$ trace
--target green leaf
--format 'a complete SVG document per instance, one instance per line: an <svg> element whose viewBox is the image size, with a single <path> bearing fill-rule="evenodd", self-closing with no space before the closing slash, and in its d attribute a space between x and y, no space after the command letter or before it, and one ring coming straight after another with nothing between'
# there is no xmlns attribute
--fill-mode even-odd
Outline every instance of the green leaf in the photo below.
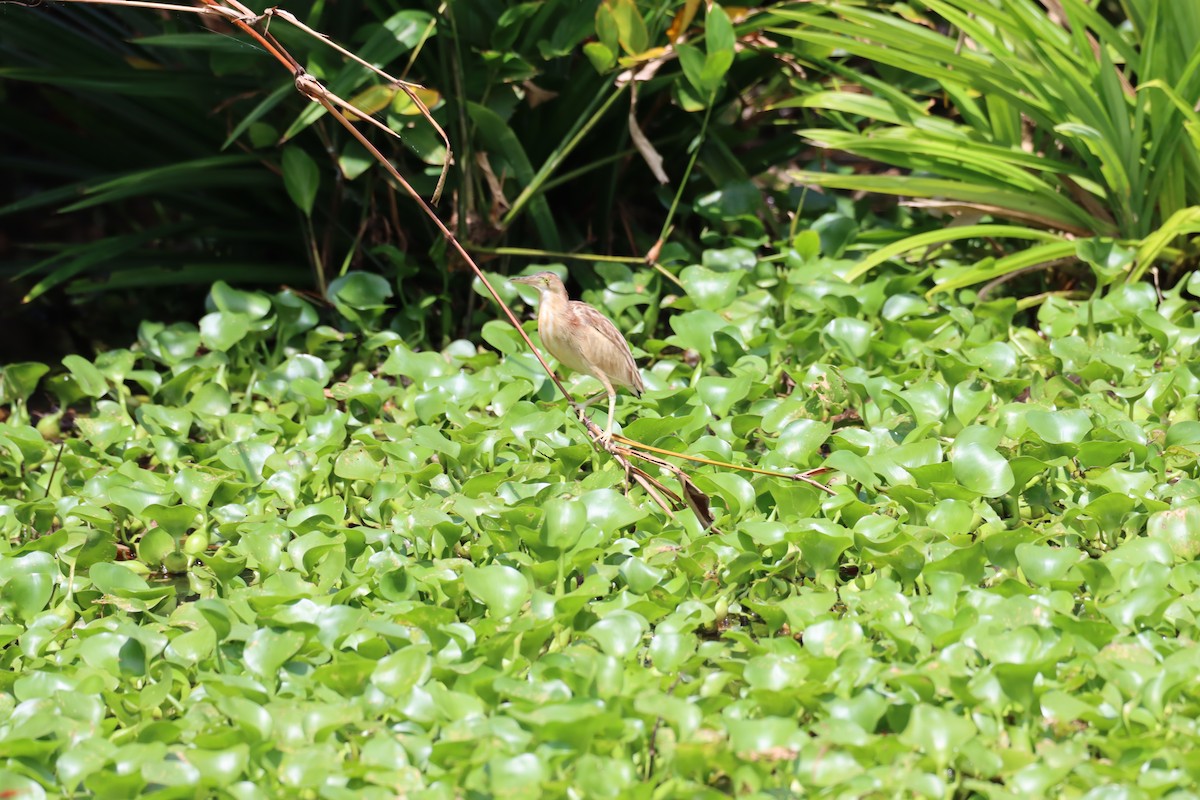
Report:
<svg viewBox="0 0 1200 800"><path fill-rule="evenodd" d="M977 443L961 444L957 442L951 448L949 459L952 465L954 477L962 486L970 491L986 497L999 497L1011 491L1015 482L1013 471L1007 459L1000 455L996 450Z"/></svg>
<svg viewBox="0 0 1200 800"><path fill-rule="evenodd" d="M1036 585L1045 586L1064 578L1072 566L1080 561L1083 554L1080 551L1068 548L1058 548L1028 543L1023 543L1016 546L1016 556L1022 570L1028 579Z"/></svg>
<svg viewBox="0 0 1200 800"><path fill-rule="evenodd" d="M733 301L737 294L738 287L745 273L741 271L717 272L701 266L688 266L680 274L680 280L689 296L693 298L698 308L718 311L725 308Z"/></svg>
<svg viewBox="0 0 1200 800"><path fill-rule="evenodd" d="M587 509L577 500L562 498L554 498L545 504L541 533L541 541L545 546L561 551L569 550L579 541L588 520Z"/></svg>
<svg viewBox="0 0 1200 800"><path fill-rule="evenodd" d="M49 367L44 364L34 362L11 363L0 369L0 402L7 403L21 403L27 400L34 392L42 377L49 372Z"/></svg>
<svg viewBox="0 0 1200 800"><path fill-rule="evenodd" d="M104 396L109 391L108 382L94 364L77 355L67 355L62 361L69 371L71 377L80 390L87 396L97 398Z"/></svg>
<svg viewBox="0 0 1200 800"><path fill-rule="evenodd" d="M617 58L616 54L605 45L599 42L586 42L583 47L584 53L593 67L598 73L603 74L613 68L616 64Z"/></svg>
<svg viewBox="0 0 1200 800"><path fill-rule="evenodd" d="M732 53L736 42L734 30L729 18L723 8L717 2L708 6L705 24L705 45L707 53L726 52Z"/></svg>
<svg viewBox="0 0 1200 800"><path fill-rule="evenodd" d="M355 310L371 310L385 307L388 301L393 295L393 290L386 280L378 275L361 272L351 272L329 283L327 290L327 297L338 305Z"/></svg>
<svg viewBox="0 0 1200 800"><path fill-rule="evenodd" d="M1076 409L1072 410L1050 412L1042 411L1030 411L1025 418L1029 428L1045 442L1053 444L1080 444L1085 436L1092 430L1093 425L1087 412Z"/></svg>
<svg viewBox="0 0 1200 800"><path fill-rule="evenodd" d="M502 618L510 616L519 610L530 598L532 590L526 577L519 571L508 566L492 564L467 571L464 575L464 582L467 589L475 599L484 604L493 616Z"/></svg>
<svg viewBox="0 0 1200 800"><path fill-rule="evenodd" d="M289 145L284 149L281 166L285 187L290 198L306 217L311 217L320 182L320 171L315 161L301 148L295 145Z"/></svg>
<svg viewBox="0 0 1200 800"><path fill-rule="evenodd" d="M1200 505L1190 504L1180 507L1156 512L1150 516L1147 522L1147 536L1165 542L1176 556L1185 560L1193 560L1200 556Z"/></svg>
<svg viewBox="0 0 1200 800"><path fill-rule="evenodd" d="M382 473L383 468L363 446L356 446L343 451L336 458L334 464L334 474L341 478L349 480L359 480L373 482L377 481Z"/></svg>
<svg viewBox="0 0 1200 800"><path fill-rule="evenodd" d="M210 349L220 351L227 351L247 336L250 330L250 318L244 314L233 312L214 312L203 317L200 322L200 332L201 342Z"/></svg>
<svg viewBox="0 0 1200 800"><path fill-rule="evenodd" d="M260 628L254 632L246 642L243 652L243 660L247 668L260 677L270 679L277 675L279 670L292 656L296 654L304 643L305 637L297 631L278 631L267 628Z"/></svg>
<svg viewBox="0 0 1200 800"><path fill-rule="evenodd" d="M900 735L901 741L916 747L933 758L940 767L944 768L976 733L975 725L969 720L956 715L944 708L923 703L912 709L908 724Z"/></svg>
<svg viewBox="0 0 1200 800"><path fill-rule="evenodd" d="M636 55L645 52L649 46L649 35L644 21L634 0L606 0L606 4L611 8L612 17L617 29L618 40L621 47L627 55Z"/></svg>
<svg viewBox="0 0 1200 800"><path fill-rule="evenodd" d="M644 636L648 628L646 620L639 614L626 610L617 610L608 615L588 629L588 635L595 639L603 652L619 659L625 659L639 650Z"/></svg>
<svg viewBox="0 0 1200 800"><path fill-rule="evenodd" d="M50 600L54 589L57 572L52 558L48 553L32 552L20 557L0 557L0 606L9 614L28 619L44 609Z"/></svg>

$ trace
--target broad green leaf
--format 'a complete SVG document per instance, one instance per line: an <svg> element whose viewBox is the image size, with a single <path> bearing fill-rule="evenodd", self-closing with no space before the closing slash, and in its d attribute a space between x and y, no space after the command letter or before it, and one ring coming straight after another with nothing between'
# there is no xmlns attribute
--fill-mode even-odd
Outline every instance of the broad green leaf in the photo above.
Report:
<svg viewBox="0 0 1200 800"><path fill-rule="evenodd" d="M94 398L99 398L106 394L109 389L107 381L93 363L76 355L68 355L62 361L69 371L71 378L85 395Z"/></svg>
<svg viewBox="0 0 1200 800"><path fill-rule="evenodd" d="M1080 444L1082 440L1093 427L1089 415L1083 410L1067 410L1054 412L1038 411L1030 411L1025 418L1029 428L1045 442L1053 444Z"/></svg>
<svg viewBox="0 0 1200 800"><path fill-rule="evenodd" d="M646 620L641 615L625 610L619 610L611 613L588 629L588 635L595 639L604 652L619 659L624 659L639 650L648 627Z"/></svg>
<svg viewBox="0 0 1200 800"><path fill-rule="evenodd" d="M986 497L998 497L1007 493L1013 488L1015 480L1012 468L1006 459L995 450L980 444L956 444L951 449L949 459L952 465L954 477L962 486L970 491Z"/></svg>
<svg viewBox="0 0 1200 800"><path fill-rule="evenodd" d="M528 581L522 573L508 566L494 564L469 570L463 576L465 587L477 600L485 605L493 616L502 618L510 616L519 610L529 599L532 591Z"/></svg>
<svg viewBox="0 0 1200 800"><path fill-rule="evenodd" d="M288 145L284 150L281 164L284 184L288 194L294 203L306 217L311 217L320 183L320 171L317 164L303 149L296 145Z"/></svg>
<svg viewBox="0 0 1200 800"><path fill-rule="evenodd" d="M1156 512L1150 516L1147 525L1147 536L1165 542L1177 557L1190 561L1200 555L1200 505L1190 504L1184 506Z"/></svg>

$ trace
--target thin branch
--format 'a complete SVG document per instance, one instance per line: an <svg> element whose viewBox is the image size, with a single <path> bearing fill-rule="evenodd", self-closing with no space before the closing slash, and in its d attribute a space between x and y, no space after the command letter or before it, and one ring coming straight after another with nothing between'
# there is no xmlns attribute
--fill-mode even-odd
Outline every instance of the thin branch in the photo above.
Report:
<svg viewBox="0 0 1200 800"><path fill-rule="evenodd" d="M774 477L804 482L809 484L832 495L836 494L833 490L823 484L811 479L807 475L818 474L828 469L823 467L803 473L785 473L715 460L655 447L615 434L612 438L632 448L676 457L699 463Z"/></svg>
<svg viewBox="0 0 1200 800"><path fill-rule="evenodd" d="M355 54L339 45L326 35L307 26L288 11L273 6L264 12L263 17L272 16L278 17L307 33L339 53L378 75L405 93L420 111L422 115L438 134L446 148L446 155L439 178L432 197L432 203L436 205L442 193L452 159L453 151L450 140L446 132L432 116L430 110L414 90L426 88L419 84L396 78L371 64ZM397 134L385 126L381 126L398 138Z"/></svg>

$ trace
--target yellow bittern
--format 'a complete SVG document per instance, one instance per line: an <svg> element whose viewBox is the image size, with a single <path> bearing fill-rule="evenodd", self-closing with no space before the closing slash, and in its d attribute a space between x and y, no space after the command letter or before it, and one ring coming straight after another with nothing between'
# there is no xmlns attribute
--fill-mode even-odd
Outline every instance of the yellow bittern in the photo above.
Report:
<svg viewBox="0 0 1200 800"><path fill-rule="evenodd" d="M553 272L540 272L535 275L513 278L513 282L530 285L538 289L540 294L537 327L544 346L560 363L571 370L593 376L603 385L608 397L608 420L603 439L611 441L616 399L616 387L625 387L638 398L644 390L643 381L628 344L614 323L593 307L583 302L570 300L562 281ZM581 410L600 396L598 395L583 403Z"/></svg>

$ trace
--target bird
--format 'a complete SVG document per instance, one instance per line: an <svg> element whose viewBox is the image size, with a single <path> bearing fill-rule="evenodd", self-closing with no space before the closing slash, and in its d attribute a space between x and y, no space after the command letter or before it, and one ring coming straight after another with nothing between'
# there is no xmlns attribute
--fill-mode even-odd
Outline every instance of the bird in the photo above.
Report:
<svg viewBox="0 0 1200 800"><path fill-rule="evenodd" d="M562 365L573 371L589 375L599 380L608 396L608 418L603 437L605 443L611 442L616 400L616 387L626 388L637 398L644 392L644 383L628 343L613 322L592 306L580 301L571 301L561 279L553 272L543 271L532 275L513 278L513 282L533 286L540 292L537 326L543 345ZM581 411L599 398L599 394L580 405Z"/></svg>

